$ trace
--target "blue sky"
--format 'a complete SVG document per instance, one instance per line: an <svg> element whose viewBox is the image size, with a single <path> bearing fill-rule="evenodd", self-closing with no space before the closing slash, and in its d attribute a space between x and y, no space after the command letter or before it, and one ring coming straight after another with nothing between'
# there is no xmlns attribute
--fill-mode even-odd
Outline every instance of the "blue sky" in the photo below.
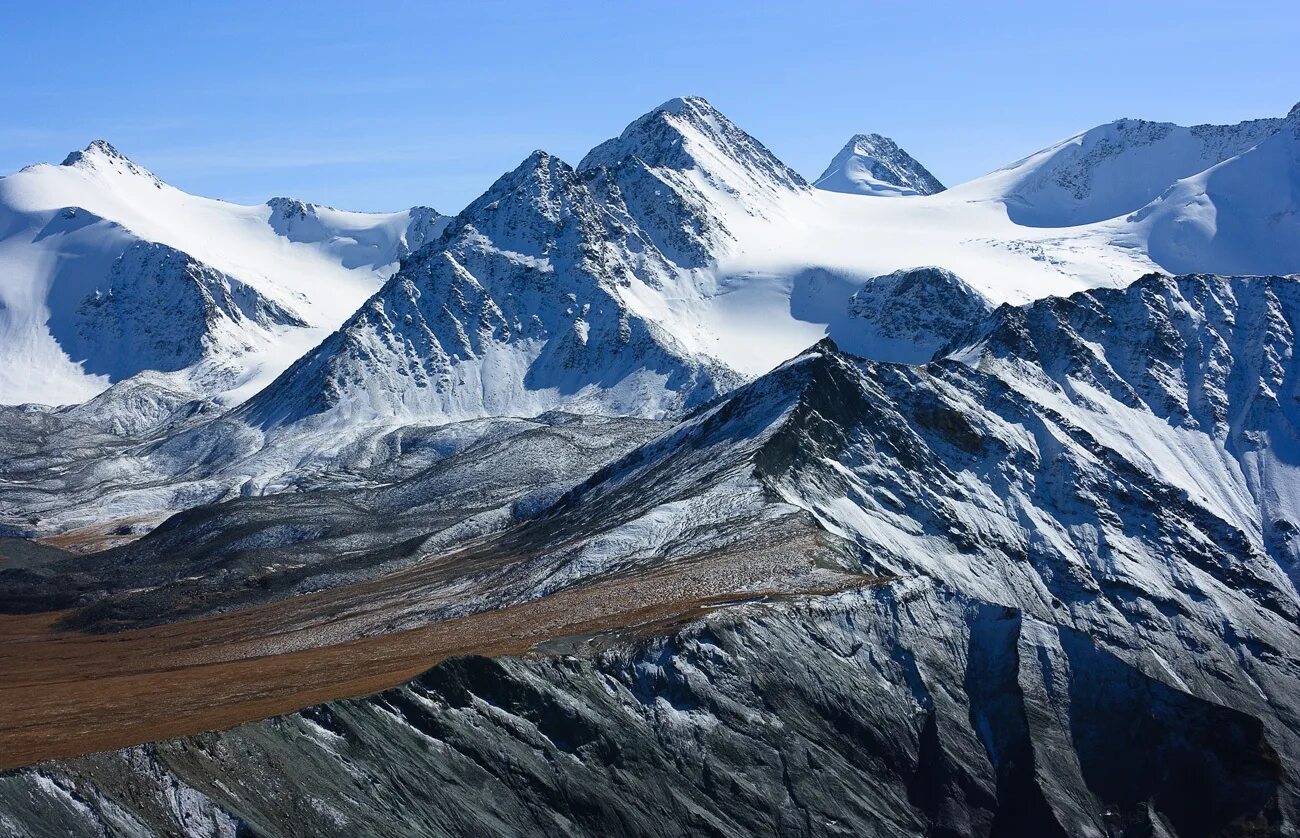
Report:
<svg viewBox="0 0 1300 838"><path fill-rule="evenodd" d="M1167 2L915 3L538 2L382 3L369 10L345 3L35 3L10 0L0 15L0 173L61 156L101 136L167 180L189 191L247 203L282 194L353 209L382 210L422 203L455 212L536 147L576 163L584 151L661 101L681 94L702 94L801 173L814 177L853 132L889 134L949 184L969 179L1079 130L1116 118L1136 116L1192 124L1284 114L1300 97L1300 4Z"/></svg>

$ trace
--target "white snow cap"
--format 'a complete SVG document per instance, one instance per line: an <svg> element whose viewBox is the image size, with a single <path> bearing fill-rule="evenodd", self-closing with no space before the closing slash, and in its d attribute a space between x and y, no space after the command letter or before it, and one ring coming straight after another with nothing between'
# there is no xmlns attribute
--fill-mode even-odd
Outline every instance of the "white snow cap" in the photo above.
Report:
<svg viewBox="0 0 1300 838"><path fill-rule="evenodd" d="M61 163L62 166L79 168L88 171L111 171L123 174L129 174L147 178L159 185L163 184L152 172L136 164L105 139L97 139L90 142L83 150L70 152Z"/></svg>
<svg viewBox="0 0 1300 838"><path fill-rule="evenodd" d="M874 133L854 135L813 185L817 188L830 191L886 197L935 194L946 189L926 168L903 150L890 138Z"/></svg>

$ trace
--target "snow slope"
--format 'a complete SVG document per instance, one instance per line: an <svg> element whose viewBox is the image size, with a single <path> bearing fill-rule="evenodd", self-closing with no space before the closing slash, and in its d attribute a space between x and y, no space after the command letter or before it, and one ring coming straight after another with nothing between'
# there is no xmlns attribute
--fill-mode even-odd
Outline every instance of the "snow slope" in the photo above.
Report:
<svg viewBox="0 0 1300 838"><path fill-rule="evenodd" d="M621 135L594 148L576 169L541 151L495 184L450 224L441 242L410 260L348 323L253 400L241 414L260 427L282 426L328 413L327 426L456 420L491 415L532 415L554 409L663 417L769 368L848 322L851 296L876 275L918 264L954 265L974 297L1017 301L1103 284L1124 284L1154 266L1132 250L1119 251L1087 231L1070 236L1013 226L998 207L934 197L905 202L866 202L853 195L812 189L758 142L697 96L671 100L631 123ZM895 341L888 357L922 360L947 337L940 328L919 354ZM865 351L869 343L841 330L837 336ZM899 303L932 308L933 296ZM849 328L878 329L859 317Z"/></svg>
<svg viewBox="0 0 1300 838"><path fill-rule="evenodd" d="M730 372L712 360L685 352L668 334L624 306L617 289L638 272L663 272L666 264L632 226L619 223L570 166L543 152L536 152L457 216L440 245L417 254L341 329L250 402L241 414L262 426L287 424L325 411L348 425L422 418L461 419L489 415L534 415L562 406L596 412L664 415L712 396L730 380Z"/></svg>
<svg viewBox="0 0 1300 838"><path fill-rule="evenodd" d="M945 187L922 165L889 138L875 133L854 135L814 183L815 188L831 191L885 197L934 194L943 191Z"/></svg>
<svg viewBox="0 0 1300 838"><path fill-rule="evenodd" d="M1300 105L1294 107L1278 131L1240 155L1174 184L1154 201L1126 219L1127 235L1145 241L1153 259L1169 270L1277 274L1300 271Z"/></svg>
<svg viewBox="0 0 1300 838"><path fill-rule="evenodd" d="M158 285L140 285L144 277L121 274L135 263L118 261L131 246L144 242L165 245L205 271L220 274L262 301L260 306L293 314L254 324L236 321L234 331L209 341L209 356L227 371L216 385L228 401L237 401L255 391L344 320L393 269L409 237L420 242L437 235L437 214L424 208L390 215L347 213L310 206L311 229L285 216L286 204L243 206L189 195L166 184L103 141L96 141L58 165L37 164L0 180L0 402L79 402L103 390L118 374L148 367L146 359L117 358L109 364L92 345L72 339L73 358L69 353L67 324L82 305L107 296L112 284L119 301L128 288L159 290ZM142 312L152 308L157 317L176 318L176 299L153 295L134 302ZM183 328L203 332L205 326L192 318ZM88 367L80 363L93 348L97 356Z"/></svg>
<svg viewBox="0 0 1300 838"><path fill-rule="evenodd" d="M659 415L693 400L681 391L665 395L641 373L688 385L665 370L679 365L742 376L757 376L829 333L867 353L870 342L845 331L851 297L874 278L921 265L940 266L996 305L1125 284L1163 265L1239 272L1300 270L1286 214L1295 161L1282 139L1267 141L1213 178L1213 189L1224 193L1211 233L1196 199L1165 200L1158 211L1067 228L1016 224L1017 207L1032 206L1058 220L1138 208L1163 178L1236 153L1282 126L1280 119L1190 128L1126 120L1089 132L971 184L905 201L862 201L859 195L812 188L757 141L698 96L667 101L591 151L576 168L547 163L559 175L531 181L517 172L502 179L434 245L451 259L435 272L429 259L383 291L380 310L354 308L395 259L440 236L448 222L422 208L381 217L355 214L286 199L248 208L182 195L107 148L94 145L62 167L36 166L0 182L5 205L58 207L11 217L0 251L10 279L4 283L4 352L20 362L9 366L6 399L72 400L100 390L109 380L77 366L44 326L60 300L92 298L114 261L136 237L163 242L300 318L309 328L261 325L225 347L226 403L247 399L304 352L292 378L260 398L257 416L283 423L349 403L348 414L376 422L443 421L504 411L530 414L559 407ZM585 306L639 329L675 360L602 357ZM312 350L329 329L353 313L365 332L340 333ZM41 233L64 207L76 204L92 214ZM470 253L492 257L492 265L459 273ZM31 370L52 370L48 386L30 387ZM1271 196L1257 207L1228 193ZM76 293L52 293L53 278Z"/></svg>
<svg viewBox="0 0 1300 838"><path fill-rule="evenodd" d="M1232 125L1200 125L1189 127L1137 119L1122 119L1084 131L988 175L953 188L954 194L964 200L989 201L1003 204L1010 219L1019 224L1036 227L1065 227L1102 221L1133 212L1154 199L1177 180L1191 176L1253 147L1281 127L1281 118L1255 119Z"/></svg>

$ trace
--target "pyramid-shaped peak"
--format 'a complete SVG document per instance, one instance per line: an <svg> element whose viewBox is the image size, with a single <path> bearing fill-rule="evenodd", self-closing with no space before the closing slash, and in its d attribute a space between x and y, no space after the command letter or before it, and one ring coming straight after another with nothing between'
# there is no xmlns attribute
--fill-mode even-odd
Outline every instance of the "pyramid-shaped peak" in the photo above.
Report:
<svg viewBox="0 0 1300 838"><path fill-rule="evenodd" d="M849 144L862 149L885 148L889 148L898 149L897 145L892 139L877 133L867 133L865 134L857 134L852 137Z"/></svg>
<svg viewBox="0 0 1300 838"><path fill-rule="evenodd" d="M542 218L548 224L557 223L573 206L590 204L592 199L577 172L563 160L543 150L536 150L527 156L518 166L502 175L481 195L469 204L450 224L455 230L469 224L483 231L496 230L498 234L509 238L530 225L522 219L526 217Z"/></svg>
<svg viewBox="0 0 1300 838"><path fill-rule="evenodd" d="M136 164L105 139L97 139L90 142L84 149L69 153L60 165L92 170L109 170L139 175L157 181L156 177L146 169Z"/></svg>
<svg viewBox="0 0 1300 838"><path fill-rule="evenodd" d="M854 134L814 184L817 188L830 191L877 196L931 195L945 190L944 185L920 163L889 138L877 133Z"/></svg>
<svg viewBox="0 0 1300 838"><path fill-rule="evenodd" d="M651 113L660 112L681 116L703 116L722 115L707 100L699 96L687 96L683 97L676 97L663 103Z"/></svg>
<svg viewBox="0 0 1300 838"><path fill-rule="evenodd" d="M516 189L525 184L542 182L550 185L557 177L576 180L575 170L560 158L544 150L539 149L533 151L514 169L502 175L489 189L489 193L498 192L502 188Z"/></svg>
<svg viewBox="0 0 1300 838"><path fill-rule="evenodd" d="M804 190L808 183L771 153L763 144L740 128L702 97L686 96L669 100L630 123L619 136L596 146L580 161L579 171L602 167L615 168L629 160L638 160L649 168L682 171L697 170L714 183L736 191L748 191L757 185L765 189ZM743 178L751 183L738 182Z"/></svg>
<svg viewBox="0 0 1300 838"><path fill-rule="evenodd" d="M82 150L70 152L65 158L61 165L72 166L91 161L97 157L128 163L132 162L128 158L109 142L103 139L94 139Z"/></svg>
<svg viewBox="0 0 1300 838"><path fill-rule="evenodd" d="M576 184L579 180L576 171L563 160L548 152L539 149L532 152L514 168L504 173L477 199L466 208L465 213L479 205L500 199L508 195L542 192L566 188L566 184Z"/></svg>

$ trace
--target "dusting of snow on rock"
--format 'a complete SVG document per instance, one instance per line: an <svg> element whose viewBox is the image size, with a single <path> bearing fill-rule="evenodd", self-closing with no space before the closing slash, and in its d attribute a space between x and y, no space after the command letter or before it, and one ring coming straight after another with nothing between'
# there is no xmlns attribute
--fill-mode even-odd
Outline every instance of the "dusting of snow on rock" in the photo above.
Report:
<svg viewBox="0 0 1300 838"><path fill-rule="evenodd" d="M114 381L148 370L172 372L220 355L236 356L253 348L254 342L271 340L277 327L306 327L306 323L287 307L261 295L256 289L221 273L166 245L138 241L128 246L111 267L103 283L81 299L73 311L56 310L49 321L52 332L72 359L80 361L87 373L108 375ZM166 315L160 316L159 301L166 301Z"/></svg>
<svg viewBox="0 0 1300 838"><path fill-rule="evenodd" d="M927 362L940 349L988 315L994 307L986 298L950 271L935 267L924 267L897 271L871 280L850 298L844 318L832 323L829 334L841 349L870 359L914 364Z"/></svg>

